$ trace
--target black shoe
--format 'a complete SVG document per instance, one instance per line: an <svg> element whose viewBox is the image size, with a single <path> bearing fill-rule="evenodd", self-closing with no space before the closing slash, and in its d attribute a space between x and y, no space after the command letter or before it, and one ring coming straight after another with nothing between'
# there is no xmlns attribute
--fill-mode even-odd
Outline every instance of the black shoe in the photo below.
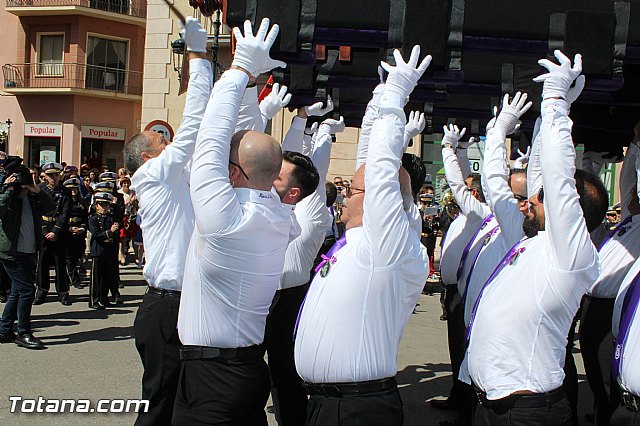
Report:
<svg viewBox="0 0 640 426"><path fill-rule="evenodd" d="M90 309L99 310L104 310L105 308L105 306L99 302L95 304L89 303L89 307Z"/></svg>
<svg viewBox="0 0 640 426"><path fill-rule="evenodd" d="M12 332L8 332L10 333L0 333L0 343L10 343L14 342L15 338L16 338L16 334Z"/></svg>
<svg viewBox="0 0 640 426"><path fill-rule="evenodd" d="M121 282L119 282L118 288L121 289L123 289L125 287L123 283Z"/></svg>
<svg viewBox="0 0 640 426"><path fill-rule="evenodd" d="M446 314L443 314L440 316L440 320L443 321L447 321L448 318Z"/></svg>
<svg viewBox="0 0 640 426"><path fill-rule="evenodd" d="M60 303L65 306L69 306L73 304L72 303L69 299L68 295L63 295L65 296L60 296Z"/></svg>
<svg viewBox="0 0 640 426"><path fill-rule="evenodd" d="M117 305L122 305L124 303L123 300L122 296L118 295L119 296L115 296L114 300L114 304Z"/></svg>
<svg viewBox="0 0 640 426"><path fill-rule="evenodd" d="M7 294L3 292L3 293L0 294L0 303L6 303L7 301Z"/></svg>
<svg viewBox="0 0 640 426"><path fill-rule="evenodd" d="M39 305L44 304L46 300L47 292L44 291L40 289L37 289L33 303L33 305Z"/></svg>
<svg viewBox="0 0 640 426"><path fill-rule="evenodd" d="M73 287L77 289L82 289L83 287L81 283L76 282L76 283L73 284Z"/></svg>
<svg viewBox="0 0 640 426"><path fill-rule="evenodd" d="M16 336L15 343L19 346L24 347L28 349L44 349L45 347L44 343L40 340L36 338L30 333L25 334Z"/></svg>
<svg viewBox="0 0 640 426"><path fill-rule="evenodd" d="M456 408L454 404L451 402L449 398L445 399L432 399L427 402L433 407L440 410L451 410Z"/></svg>

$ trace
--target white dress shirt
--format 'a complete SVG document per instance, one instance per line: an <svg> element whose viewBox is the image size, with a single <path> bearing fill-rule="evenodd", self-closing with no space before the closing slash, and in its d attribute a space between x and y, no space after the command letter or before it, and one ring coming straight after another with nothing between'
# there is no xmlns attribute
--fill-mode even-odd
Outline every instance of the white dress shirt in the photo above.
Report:
<svg viewBox="0 0 640 426"><path fill-rule="evenodd" d="M397 108L389 112L381 107L381 117L375 121L371 134L372 142L368 149L365 182L363 225L346 231L347 244L335 254L335 261L324 278L319 273L314 277L301 313L295 344L295 360L298 373L303 380L316 383L358 382L393 377L397 370L397 349L404 328L428 276L428 259L426 250L420 243L420 216L413 202L406 206L401 196L398 175L404 144L404 113Z"/></svg>
<svg viewBox="0 0 640 426"><path fill-rule="evenodd" d="M622 360L618 382L621 388L637 396L640 396L640 370L639 366L640 354L640 315L636 309L627 337L622 353ZM640 260L636 260L622 281L616 298L613 316L613 321L612 330L614 337L618 337L623 302L630 285L640 272Z"/></svg>
<svg viewBox="0 0 640 426"><path fill-rule="evenodd" d="M608 240L601 248L599 252L601 261L601 273L597 280L591 287L587 294L599 298L616 298L620 284L631 266L640 255L640 214L631 217L631 222L625 225ZM626 154L620 177L620 188L624 221L629 215L628 203L632 202L633 193L637 191L637 185L639 173L636 169L636 159L638 148L636 144L631 143Z"/></svg>
<svg viewBox="0 0 640 426"><path fill-rule="evenodd" d="M558 100L554 102L543 102L543 116L540 134L540 156L543 184L547 195L544 205L546 230L535 237L523 240L520 247L525 249L517 259L503 268L486 288L479 302L466 355L460 370L460 379L468 383L472 382L487 393L487 398L493 400L505 397L517 391L547 392L562 387L568 331L583 295L600 273L598 254L589 237L575 185L575 151L571 137L571 122L568 117L566 102Z"/></svg>
<svg viewBox="0 0 640 426"><path fill-rule="evenodd" d="M249 77L244 72L232 69L225 72L215 86L201 125L196 144L191 174L191 196L195 213L195 229L187 255L184 283L178 322L179 335L183 344L224 348L244 347L259 344L263 341L266 317L283 269L285 250L290 239L291 210L282 204L274 192L244 188L234 189L229 182L229 168L230 142L235 128L240 100Z"/></svg>
<svg viewBox="0 0 640 426"><path fill-rule="evenodd" d="M304 199L297 203L294 210L296 219L301 229L300 235L291 242L286 250L284 268L278 289L283 289L297 287L308 283L310 278L310 271L318 251L324 240L327 227L331 226L331 217L326 207L326 194L325 183L329 165L332 141L330 134L322 133L318 138L311 154L311 158L319 173L319 184L315 191ZM282 145L283 151L293 151L302 153L303 149L302 144L306 119L295 117L291 129L287 134Z"/></svg>
<svg viewBox="0 0 640 426"><path fill-rule="evenodd" d="M442 152L446 178L450 188L461 210L461 215L453 221L447 233L442 250L440 265L441 278L444 283L449 285L458 283L459 292L463 294L465 281L459 280L458 271L464 249L477 232L484 218L492 213L488 205L477 200L468 189L463 180L470 175L465 170L469 169L468 161L465 150L459 150L458 158L451 147L443 147ZM467 261L471 256L466 257L463 267L463 275L467 274L472 263Z"/></svg>
<svg viewBox="0 0 640 426"><path fill-rule="evenodd" d="M146 161L135 173L131 179L139 201L139 214L144 216L144 221L141 226L145 243L146 262L143 274L149 285L162 289L178 291L182 289L186 253L194 226L194 214L189 192L189 185L184 171L194 152L197 134L208 101L212 86L212 78L211 63L205 59L191 59L189 83L182 124L176 134L172 143L166 147L158 157Z"/></svg>

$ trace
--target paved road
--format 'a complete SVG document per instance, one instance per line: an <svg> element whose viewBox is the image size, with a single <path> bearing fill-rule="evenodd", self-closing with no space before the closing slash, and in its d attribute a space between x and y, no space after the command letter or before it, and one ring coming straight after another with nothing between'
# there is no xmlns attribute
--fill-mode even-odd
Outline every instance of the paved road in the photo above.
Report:
<svg viewBox="0 0 640 426"><path fill-rule="evenodd" d="M32 351L9 344L0 345L0 425L38 424L49 425L110 425L133 424L136 415L91 413L87 414L10 414L10 396L20 396L26 399L36 399L41 396L47 399L87 399L95 402L101 399L134 399L140 397L141 365L134 345L132 324L145 287L139 271L133 265L122 268L121 275L126 285L122 293L126 302L123 306L103 311L89 310L87 306L87 291L72 289L73 306L64 307L52 298L50 302L33 308L33 325L36 335L45 341L48 348L42 351ZM446 342L446 323L439 320L441 313L438 294L434 296L421 296L420 305L410 320L400 347L398 381L404 403L405 425L438 425L439 421L449 419L450 414L432 409L426 402L430 398L447 393L450 385L449 365ZM591 399L587 384L582 381L580 388L582 395L581 415L588 409ZM584 379L580 356L576 355L579 371ZM268 414L270 425L276 425L273 415Z"/></svg>

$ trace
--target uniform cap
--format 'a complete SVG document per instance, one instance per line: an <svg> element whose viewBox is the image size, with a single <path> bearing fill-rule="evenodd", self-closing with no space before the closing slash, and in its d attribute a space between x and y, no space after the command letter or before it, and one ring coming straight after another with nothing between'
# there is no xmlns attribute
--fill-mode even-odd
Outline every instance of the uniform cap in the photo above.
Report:
<svg viewBox="0 0 640 426"><path fill-rule="evenodd" d="M112 182L108 182L104 181L106 182L100 182L95 185L95 191L109 193L113 191L114 186Z"/></svg>
<svg viewBox="0 0 640 426"><path fill-rule="evenodd" d="M111 182L111 181L115 182L116 181L118 177L116 173L112 172L105 172L99 175L99 177L100 181L107 182Z"/></svg>
<svg viewBox="0 0 640 426"><path fill-rule="evenodd" d="M106 202L113 203L115 199L115 197L111 194L104 192L100 192L95 194L94 198L95 198L96 203L101 202Z"/></svg>
<svg viewBox="0 0 640 426"><path fill-rule="evenodd" d="M78 188L81 184L81 182L79 178L70 178L63 183L63 186L69 188Z"/></svg>
<svg viewBox="0 0 640 426"><path fill-rule="evenodd" d="M44 173L49 174L61 173L63 169L63 167L60 163L54 162L50 162L43 165L42 170Z"/></svg>

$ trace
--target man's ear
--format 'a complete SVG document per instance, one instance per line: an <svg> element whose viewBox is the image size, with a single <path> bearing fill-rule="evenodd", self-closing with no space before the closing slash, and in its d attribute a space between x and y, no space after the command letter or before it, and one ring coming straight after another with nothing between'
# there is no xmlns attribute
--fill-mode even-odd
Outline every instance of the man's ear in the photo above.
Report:
<svg viewBox="0 0 640 426"><path fill-rule="evenodd" d="M146 161L152 158L146 153L148 152L144 151L140 153L140 158L144 161Z"/></svg>
<svg viewBox="0 0 640 426"><path fill-rule="evenodd" d="M292 187L289 191L289 195L292 200L298 200L299 202L299 198L301 194L301 192L300 188L296 187Z"/></svg>

